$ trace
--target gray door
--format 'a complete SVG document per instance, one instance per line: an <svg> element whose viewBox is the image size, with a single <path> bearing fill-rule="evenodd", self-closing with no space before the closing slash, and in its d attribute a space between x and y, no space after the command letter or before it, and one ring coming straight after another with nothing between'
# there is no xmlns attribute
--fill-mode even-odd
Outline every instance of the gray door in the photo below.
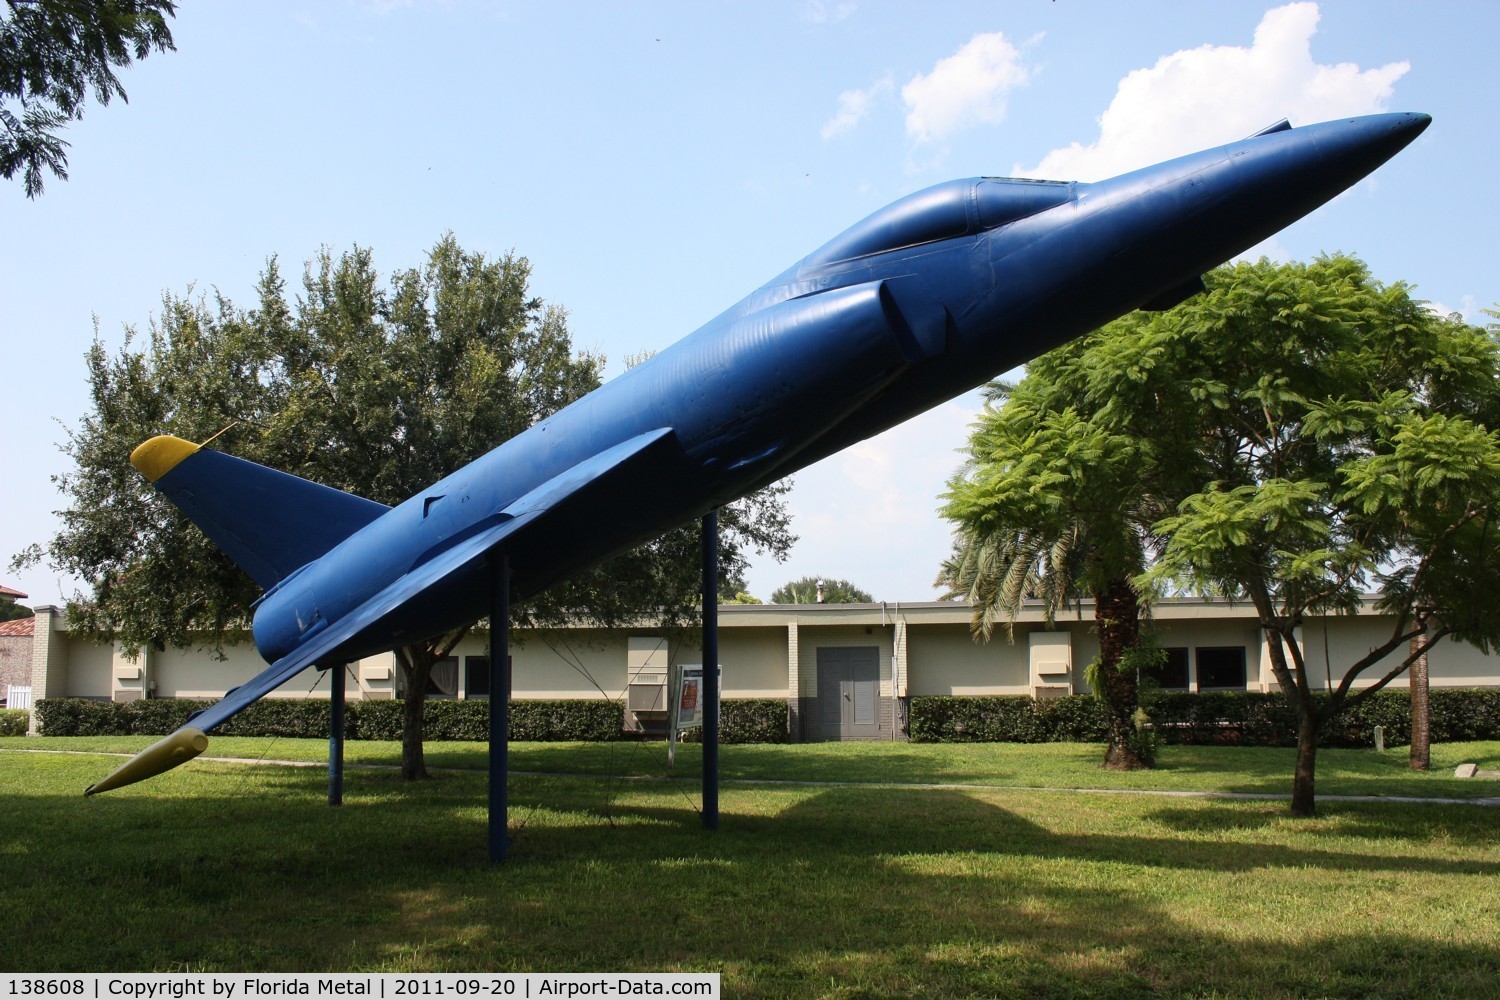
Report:
<svg viewBox="0 0 1500 1000"><path fill-rule="evenodd" d="M879 651L877 647L822 647L817 650L817 674L819 737L824 740L881 739L879 693Z"/></svg>

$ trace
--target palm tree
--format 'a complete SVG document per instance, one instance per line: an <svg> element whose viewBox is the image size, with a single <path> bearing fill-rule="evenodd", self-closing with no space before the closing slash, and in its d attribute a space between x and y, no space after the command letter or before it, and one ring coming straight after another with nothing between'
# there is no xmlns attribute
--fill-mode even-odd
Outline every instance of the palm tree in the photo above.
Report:
<svg viewBox="0 0 1500 1000"><path fill-rule="evenodd" d="M938 585L974 604L972 632L986 641L997 623L1004 621L1010 634L1026 599L1038 599L1049 627L1059 612L1084 595L1093 596L1101 656L1091 670L1091 685L1109 708L1109 741L1103 766L1128 770L1151 765L1150 756L1135 738L1139 691L1137 673L1127 654L1140 646L1142 599L1131 580L1144 569L1151 506L1130 476L1141 460L1141 441L1111 433L1058 400L1071 400L1070 394L1059 391L1061 365L1041 365L1017 386L992 385L989 404L971 434L967 466L949 484L943 513L955 526L955 550L940 572Z"/></svg>
<svg viewBox="0 0 1500 1000"><path fill-rule="evenodd" d="M1088 526L1075 519L1052 534L1024 531L956 534L953 555L944 563L936 584L947 588L947 597L967 599L973 605L972 634L987 641L1002 621L1012 639L1015 624L1027 599L1039 600L1047 627L1054 625L1056 616L1087 592L1093 595L1100 656L1090 673L1090 684L1108 708L1109 734L1104 767L1129 770L1152 766L1150 756L1134 737L1139 699L1138 678L1135 669L1120 669L1128 651L1140 646L1141 600L1130 579L1140 567L1107 570L1100 560L1102 549L1092 544Z"/></svg>

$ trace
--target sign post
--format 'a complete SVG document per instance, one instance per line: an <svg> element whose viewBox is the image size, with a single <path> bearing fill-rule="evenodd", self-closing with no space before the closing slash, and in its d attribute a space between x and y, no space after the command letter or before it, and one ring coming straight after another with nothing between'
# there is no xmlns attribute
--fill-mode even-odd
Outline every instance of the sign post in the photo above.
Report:
<svg viewBox="0 0 1500 1000"><path fill-rule="evenodd" d="M680 733L689 728L703 726L703 699L702 666L697 664L685 665L672 664L669 669L669 767L675 767L675 749Z"/></svg>

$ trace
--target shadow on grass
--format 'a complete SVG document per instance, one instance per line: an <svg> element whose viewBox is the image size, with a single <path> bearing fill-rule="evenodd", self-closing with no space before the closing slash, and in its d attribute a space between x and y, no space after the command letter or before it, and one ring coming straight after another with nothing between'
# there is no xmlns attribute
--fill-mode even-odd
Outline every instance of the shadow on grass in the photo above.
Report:
<svg viewBox="0 0 1500 1000"><path fill-rule="evenodd" d="M1486 847L1500 843L1500 830L1496 830L1492 820L1484 822L1489 813L1477 816L1472 806L1433 804L1409 807L1398 805L1392 810L1366 810L1359 804L1323 804L1320 818L1305 820L1294 819L1280 806L1250 810L1207 802L1196 808L1156 808L1147 813L1151 819L1172 830L1184 833L1213 834L1251 833L1279 827L1322 833L1319 823L1336 816L1339 835L1362 840L1413 840L1439 842L1455 837L1462 830L1466 836L1479 835L1476 846Z"/></svg>
<svg viewBox="0 0 1500 1000"><path fill-rule="evenodd" d="M1236 803L1147 811L1148 833L1115 822L1108 830L1052 830L994 797L947 790L780 789L732 793L719 834L704 833L692 804L671 789L623 789L570 779L516 779L512 787L517 843L507 866L485 864L484 778L466 774L412 787L380 773L350 776L348 805L332 810L322 804L323 775L298 771L260 772L247 784L238 772L205 768L165 790L89 799L21 790L1 797L0 870L21 933L8 946L7 962L17 968L70 971L172 969L718 970L732 996L1129 996L1155 993L1479 997L1500 977L1500 946L1479 927L1465 941L1357 921L1347 908L1388 902L1392 877L1416 872L1441 891L1500 873L1492 862L1314 846L1318 838L1260 844L1237 835L1272 834L1273 817ZM1493 855L1498 837L1488 816L1359 805L1339 812L1378 832L1422 816L1448 815L1446 835L1470 839ZM1313 883L1358 881L1373 871L1365 898L1322 912ZM1262 885L1286 898L1283 912L1242 896ZM1310 932L1278 936L1277 919L1304 924ZM1407 838L1439 834L1436 819Z"/></svg>
<svg viewBox="0 0 1500 1000"><path fill-rule="evenodd" d="M1090 744L802 744L727 746L722 751L721 772L725 781L745 780L850 783L985 784L1005 786L1184 791L1217 790L1289 798L1295 751L1279 748L1171 746L1164 748L1156 770L1124 773L1101 770L1102 747ZM1319 756L1318 794L1475 798L1500 797L1500 782L1453 778L1452 766L1472 759L1488 769L1500 762L1500 742L1441 745L1435 749L1432 774L1412 773L1404 749L1388 751L1324 749ZM701 746L679 746L677 768L668 769L666 746L660 743L544 744L512 743L512 769L519 771L696 779L701 765ZM227 737L211 744L209 753L252 758L290 756L318 761L326 750L316 741L250 741ZM483 771L488 767L484 744L438 742L428 746L429 767ZM399 764L399 746L353 741L347 746L351 770L373 765L391 767Z"/></svg>
<svg viewBox="0 0 1500 1000"><path fill-rule="evenodd" d="M722 749L721 773L724 780L856 783L970 784L1022 787L1065 787L1178 791L1207 789L1290 798L1295 751L1288 748L1164 747L1158 769L1124 773L1100 769L1104 748L1091 744L878 744L818 744L729 746ZM1319 794L1478 798L1500 795L1500 785L1459 780L1443 769L1422 776L1411 772L1403 753L1326 749L1319 754ZM587 745L512 745L514 769L567 773L617 773L631 769L638 774L696 779L700 772L699 747L681 746L676 771L666 769L664 747L656 744Z"/></svg>

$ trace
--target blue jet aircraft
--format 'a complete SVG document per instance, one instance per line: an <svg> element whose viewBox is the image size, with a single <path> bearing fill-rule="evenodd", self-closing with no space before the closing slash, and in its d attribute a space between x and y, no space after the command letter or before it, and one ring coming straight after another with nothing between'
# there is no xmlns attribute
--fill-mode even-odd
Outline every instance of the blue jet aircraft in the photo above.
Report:
<svg viewBox="0 0 1500 1000"><path fill-rule="evenodd" d="M1201 275L1315 209L1371 172L1422 133L1431 120L1423 114L1383 114L1292 128L1284 120L1247 139L1094 183L980 177L949 181L905 197L864 219L684 339L392 509L166 435L144 442L130 456L135 466L263 588L253 620L255 643L270 667L87 790L94 794L161 773L203 752L208 732L309 666L341 664L473 622L488 613L490 558L505 553L517 599L912 417L1133 309L1167 309L1203 288Z"/></svg>

